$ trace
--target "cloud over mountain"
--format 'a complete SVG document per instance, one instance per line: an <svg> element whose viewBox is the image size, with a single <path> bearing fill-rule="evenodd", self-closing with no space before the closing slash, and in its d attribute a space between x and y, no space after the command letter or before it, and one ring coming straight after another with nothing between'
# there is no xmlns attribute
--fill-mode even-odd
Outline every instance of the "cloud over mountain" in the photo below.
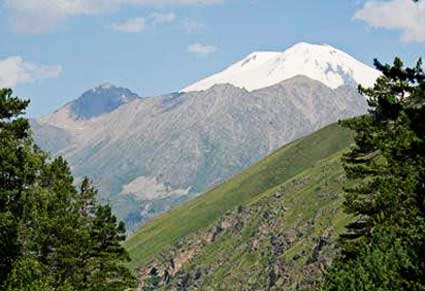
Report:
<svg viewBox="0 0 425 291"><path fill-rule="evenodd" d="M125 21L117 23L113 23L111 28L115 31L131 33L135 33L140 32L144 30L146 26L146 22L144 18L143 17L139 17L137 18L129 19Z"/></svg>
<svg viewBox="0 0 425 291"><path fill-rule="evenodd" d="M202 31L205 27L205 24L199 22L191 19L185 19L183 22L183 27L186 33L190 34L193 33L198 33Z"/></svg>
<svg viewBox="0 0 425 291"><path fill-rule="evenodd" d="M218 49L217 47L210 45L203 44L199 43L193 43L195 44L191 44L187 49L187 52L200 56L207 56L212 54L216 52Z"/></svg>
<svg viewBox="0 0 425 291"><path fill-rule="evenodd" d="M147 17L137 17L118 22L112 24L111 27L114 31L129 33L138 33L143 31L149 27L156 27L160 25L170 24L176 20L176 16L173 12L167 13L160 13L156 12L151 14Z"/></svg>
<svg viewBox="0 0 425 291"><path fill-rule="evenodd" d="M425 42L425 2L421 1L416 3L410 0L392 0L390 1L370 1L366 3L362 9L356 12L353 19L365 21L374 28L382 28L392 30L397 30L402 31L402 40L408 42Z"/></svg>
<svg viewBox="0 0 425 291"><path fill-rule="evenodd" d="M16 29L21 32L30 33L42 33L51 30L54 26L71 17L83 15L93 15L106 13L114 11L126 5L158 6L169 5L207 5L220 3L226 0L5 0L4 4L5 8L9 11L13 20ZM170 14L165 18L157 19L160 21L170 21Z"/></svg>
<svg viewBox="0 0 425 291"><path fill-rule="evenodd" d="M152 13L150 16L151 22L153 25L157 25L171 23L175 21L176 19L176 15L173 13L172 12L168 13L161 13L155 12L157 13Z"/></svg>
<svg viewBox="0 0 425 291"><path fill-rule="evenodd" d="M35 64L31 63L25 61L22 57L15 56L13 57L9 57L5 59L0 60L0 87L9 87L13 88L20 84L30 83L39 80L58 77L62 72L62 67L58 65L51 66Z"/></svg>

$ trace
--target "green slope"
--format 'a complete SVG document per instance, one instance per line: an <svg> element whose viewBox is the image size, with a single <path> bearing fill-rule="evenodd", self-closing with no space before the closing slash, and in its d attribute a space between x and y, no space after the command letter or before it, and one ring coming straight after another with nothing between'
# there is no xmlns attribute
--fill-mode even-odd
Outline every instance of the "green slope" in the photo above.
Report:
<svg viewBox="0 0 425 291"><path fill-rule="evenodd" d="M341 152L322 160L293 178L265 192L246 205L224 215L211 226L188 236L172 248L162 253L159 259L145 267L145 271L149 272L154 266L163 275L166 269L172 275L166 282L162 282L162 290L317 290L321 282L321 275L324 268L336 254L334 243L337 234L341 232L349 219L342 211L342 185L344 174L340 161Z"/></svg>
<svg viewBox="0 0 425 291"><path fill-rule="evenodd" d="M331 125L311 135L301 139L281 148L274 153L228 181L212 189L206 193L152 220L130 238L125 245L132 258L131 267L135 268L145 266L159 255L173 248L177 243L194 234L213 225L225 214L239 206L246 206L255 202L266 193L270 193L277 187L282 185L291 179L314 167L319 161L332 158L342 150L346 149L352 142L352 133L335 125Z"/></svg>

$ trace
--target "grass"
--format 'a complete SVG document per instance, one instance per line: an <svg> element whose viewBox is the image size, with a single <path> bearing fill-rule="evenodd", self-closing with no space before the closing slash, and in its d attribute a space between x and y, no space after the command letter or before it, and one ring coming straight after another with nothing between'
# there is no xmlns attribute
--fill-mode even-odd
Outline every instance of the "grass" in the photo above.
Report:
<svg viewBox="0 0 425 291"><path fill-rule="evenodd" d="M187 263L181 272L192 275L199 269L208 271L204 273L202 280L191 282L202 288L214 290L243 290L247 289L262 290L267 284L267 275L270 269L275 269L282 261L287 268L288 282L277 282L276 290L290 290L292 285L302 284L304 279L315 283L319 278L319 273L313 274L310 266L309 277L305 276L305 271L314 248L320 237L326 237L330 233L335 236L343 220L348 223L349 219L342 211L341 205L342 199L342 184L344 175L340 160L342 151L318 162L313 166L285 182L255 197L245 208L246 214L242 214L243 222L243 227L240 231L230 230L225 232L215 241L201 248L199 253L192 261ZM271 237L287 235L291 233L298 233L291 245L281 254L273 253L270 241ZM332 245L326 245L323 251L326 258L332 258L335 253ZM186 242L195 241L204 233L200 233L188 238ZM277 191L286 193L278 199L274 195ZM265 213L275 213L274 217L266 218ZM253 240L257 241L257 250L252 248ZM225 216L237 215L237 210ZM285 211L279 211L284 205Z"/></svg>
<svg viewBox="0 0 425 291"><path fill-rule="evenodd" d="M177 207L172 210L153 219L127 240L125 245L132 259L131 268L136 268L142 266L166 249L171 247L184 238L216 222L222 215L238 206L245 206L255 201L270 190L282 184L312 167L320 161L331 157L336 153L348 147L352 142L352 136L351 132L336 125L331 125L309 136L303 138L283 147L238 175L198 197ZM296 220L296 215L294 214L292 219Z"/></svg>

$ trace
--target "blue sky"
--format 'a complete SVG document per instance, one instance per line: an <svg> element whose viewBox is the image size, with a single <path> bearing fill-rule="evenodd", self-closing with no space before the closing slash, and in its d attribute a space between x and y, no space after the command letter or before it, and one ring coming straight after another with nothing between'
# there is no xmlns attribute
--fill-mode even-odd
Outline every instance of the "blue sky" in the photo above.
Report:
<svg viewBox="0 0 425 291"><path fill-rule="evenodd" d="M411 4L409 0L367 1L352 0L298 1L270 0L3 0L0 10L0 32L2 36L0 48L0 86L12 86L18 96L32 99L29 115L39 116L50 112L78 96L84 91L103 82L109 82L129 88L142 96L150 96L176 91L204 77L220 70L256 50L283 50L296 42L326 43L345 51L369 65L376 56L387 63L398 55L411 65L417 58L425 56L425 3Z"/></svg>

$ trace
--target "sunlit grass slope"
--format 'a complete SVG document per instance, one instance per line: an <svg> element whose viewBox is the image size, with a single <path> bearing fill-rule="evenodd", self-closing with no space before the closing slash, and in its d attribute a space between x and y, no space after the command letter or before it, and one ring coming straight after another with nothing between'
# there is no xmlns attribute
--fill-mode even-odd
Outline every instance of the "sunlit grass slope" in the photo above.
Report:
<svg viewBox="0 0 425 291"><path fill-rule="evenodd" d="M162 252L156 263L160 270L174 266L169 262L179 262L177 271L160 290L177 290L183 283L187 289L208 290L318 290L321 284L323 268L336 256L335 240L352 218L343 212L343 186L345 177L341 161L343 151L317 162L313 166L278 186L268 190L245 205L223 215L214 225L188 236L168 251ZM181 258L191 257L182 264ZM152 268L151 264L147 269Z"/></svg>

